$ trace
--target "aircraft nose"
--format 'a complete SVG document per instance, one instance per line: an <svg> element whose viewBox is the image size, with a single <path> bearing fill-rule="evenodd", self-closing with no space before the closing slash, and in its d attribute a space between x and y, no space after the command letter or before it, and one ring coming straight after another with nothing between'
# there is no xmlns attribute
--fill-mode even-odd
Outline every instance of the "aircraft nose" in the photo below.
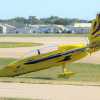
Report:
<svg viewBox="0 0 100 100"><path fill-rule="evenodd" d="M2 68L0 71L0 77L6 76L5 75L4 70Z"/></svg>

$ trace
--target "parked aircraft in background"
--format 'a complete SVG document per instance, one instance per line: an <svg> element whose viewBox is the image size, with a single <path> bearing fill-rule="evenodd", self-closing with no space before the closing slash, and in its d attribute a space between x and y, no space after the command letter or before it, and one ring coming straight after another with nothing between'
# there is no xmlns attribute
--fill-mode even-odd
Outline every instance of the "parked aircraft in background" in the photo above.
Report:
<svg viewBox="0 0 100 100"><path fill-rule="evenodd" d="M0 76L2 77L6 77L15 76L23 74L37 71L52 67L59 66L57 65L62 65L63 71L64 72L60 74L59 73L58 78L68 78L76 73L74 72L66 72L66 64L80 59L86 56L90 53L90 54L99 50L100 50L100 13L98 13L96 19L93 20L89 36L87 45L85 45L85 43L68 44L62 44L50 46L39 48L31 51L22 56L20 59L6 66L2 69L0 71ZM31 55L33 56L24 58L25 56L30 55L31 52L33 54ZM50 51L51 46L52 47L54 47L53 51ZM44 54L42 51L42 50L45 50ZM35 52L36 50L37 51L37 55ZM49 50L46 50L47 48ZM35 53L35 55L33 55L34 53ZM46 52L49 51L51 52Z"/></svg>

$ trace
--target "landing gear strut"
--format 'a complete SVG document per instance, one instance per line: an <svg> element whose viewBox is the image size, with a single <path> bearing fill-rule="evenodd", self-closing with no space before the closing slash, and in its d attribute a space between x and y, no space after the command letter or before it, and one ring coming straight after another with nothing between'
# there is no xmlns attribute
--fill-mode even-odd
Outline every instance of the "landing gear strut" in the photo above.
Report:
<svg viewBox="0 0 100 100"><path fill-rule="evenodd" d="M66 63L64 62L62 63L63 73L59 74L58 77L59 78L67 78L67 79L76 73L74 72L66 72Z"/></svg>

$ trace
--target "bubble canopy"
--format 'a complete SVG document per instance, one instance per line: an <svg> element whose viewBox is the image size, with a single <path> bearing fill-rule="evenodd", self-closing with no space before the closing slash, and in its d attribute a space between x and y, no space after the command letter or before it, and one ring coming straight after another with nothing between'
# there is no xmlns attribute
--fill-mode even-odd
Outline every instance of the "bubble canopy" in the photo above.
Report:
<svg viewBox="0 0 100 100"><path fill-rule="evenodd" d="M58 50L58 46L60 45L50 45L52 46L47 46L35 49L32 50L26 53L22 56L21 57L20 59L26 58L27 57L39 55L45 53Z"/></svg>

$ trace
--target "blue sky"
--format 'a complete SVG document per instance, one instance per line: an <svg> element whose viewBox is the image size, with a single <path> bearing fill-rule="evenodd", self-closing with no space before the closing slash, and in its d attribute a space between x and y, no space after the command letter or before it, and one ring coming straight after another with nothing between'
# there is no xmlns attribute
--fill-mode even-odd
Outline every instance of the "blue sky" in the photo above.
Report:
<svg viewBox="0 0 100 100"><path fill-rule="evenodd" d="M39 19L41 18L45 18L49 17L53 15L53 16L57 16L61 18L73 18L84 19L91 20L95 18L97 13L99 13L100 11L100 0L0 0L0 19L9 19L17 17L25 17L27 20L29 16L35 16Z"/></svg>

